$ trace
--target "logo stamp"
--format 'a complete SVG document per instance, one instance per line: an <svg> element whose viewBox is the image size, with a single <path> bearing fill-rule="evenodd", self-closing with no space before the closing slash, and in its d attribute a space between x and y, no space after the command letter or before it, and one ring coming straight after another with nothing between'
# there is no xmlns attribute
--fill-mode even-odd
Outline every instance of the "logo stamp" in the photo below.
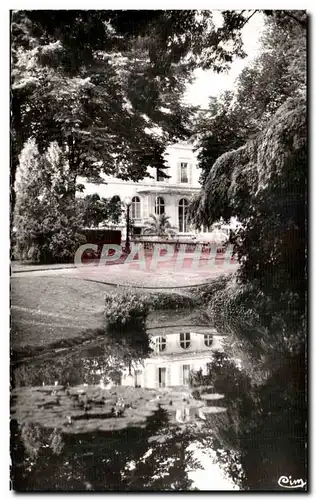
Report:
<svg viewBox="0 0 316 500"><path fill-rule="evenodd" d="M292 489L303 488L306 486L307 482L300 478L301 479L292 479L292 476L286 476L284 475L279 477L278 481L278 485L284 488L288 489Z"/></svg>

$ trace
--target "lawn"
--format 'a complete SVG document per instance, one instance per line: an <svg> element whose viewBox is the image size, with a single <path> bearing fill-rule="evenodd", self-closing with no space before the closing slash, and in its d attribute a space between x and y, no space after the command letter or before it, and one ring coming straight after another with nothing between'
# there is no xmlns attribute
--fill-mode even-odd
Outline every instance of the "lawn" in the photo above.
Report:
<svg viewBox="0 0 316 500"><path fill-rule="evenodd" d="M34 352L40 349L56 346L61 347L96 335L96 330L104 328L104 310L105 304L104 297L106 293L113 293L117 291L124 291L124 288L116 288L99 282L89 281L83 279L49 275L45 276L35 276L33 273L11 277L11 349L15 351L29 351ZM150 328L163 324L188 324L186 317L191 316L192 310L192 304L188 293L171 290L162 293L157 290L150 290L150 295L156 296L151 308L147 323ZM134 289L135 293L141 294L146 293L141 289Z"/></svg>
<svg viewBox="0 0 316 500"><path fill-rule="evenodd" d="M71 279L63 277L45 276L21 276L17 277L13 276L11 280L11 348L15 350L27 346L35 346L42 347L56 342L61 339L79 337L85 330L100 328L103 324L104 294L113 288L102 284L78 279Z"/></svg>

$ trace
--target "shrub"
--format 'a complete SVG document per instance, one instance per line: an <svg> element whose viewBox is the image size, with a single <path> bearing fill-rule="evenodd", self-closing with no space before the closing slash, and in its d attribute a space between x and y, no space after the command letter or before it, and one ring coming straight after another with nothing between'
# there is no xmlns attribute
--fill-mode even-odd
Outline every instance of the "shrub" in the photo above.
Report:
<svg viewBox="0 0 316 500"><path fill-rule="evenodd" d="M191 308L198 305L201 302L199 297L197 296L178 294L180 293L168 293L161 292L148 295L147 300L151 308L155 310L174 309L174 310Z"/></svg>
<svg viewBox="0 0 316 500"><path fill-rule="evenodd" d="M203 303L208 304L210 300L214 297L216 293L222 291L226 286L228 282L232 279L231 275L223 275L225 276L220 276L212 280L208 283L192 289L193 294L200 299Z"/></svg>
<svg viewBox="0 0 316 500"><path fill-rule="evenodd" d="M106 333L115 336L116 341L127 341L132 345L144 352L149 352L149 339L146 332L146 320L149 310L148 302L145 296L140 296L128 290L123 293L118 292L110 295L106 295L105 300Z"/></svg>

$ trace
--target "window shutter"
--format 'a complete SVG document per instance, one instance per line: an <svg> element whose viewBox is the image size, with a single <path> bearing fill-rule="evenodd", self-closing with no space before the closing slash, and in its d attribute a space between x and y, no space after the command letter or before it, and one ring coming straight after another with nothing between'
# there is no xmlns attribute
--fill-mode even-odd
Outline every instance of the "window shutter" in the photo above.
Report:
<svg viewBox="0 0 316 500"><path fill-rule="evenodd" d="M177 167L177 184L180 184L181 182L181 162L178 162Z"/></svg>
<svg viewBox="0 0 316 500"><path fill-rule="evenodd" d="M167 387L170 387L171 385L171 366L170 364L167 368L167 382L166 380L167 384L166 383Z"/></svg>
<svg viewBox="0 0 316 500"><path fill-rule="evenodd" d="M148 195L144 197L142 201L142 212L141 216L144 220L145 219L148 217Z"/></svg>
<svg viewBox="0 0 316 500"><path fill-rule="evenodd" d="M188 180L190 185L192 184L192 180L193 166L192 164L188 164Z"/></svg>
<svg viewBox="0 0 316 500"><path fill-rule="evenodd" d="M143 201L141 197L139 197L140 202L139 205L138 217L139 219L142 218L142 211L143 205Z"/></svg>
<svg viewBox="0 0 316 500"><path fill-rule="evenodd" d="M183 385L184 382L183 377L183 365L180 365L180 377L179 379L180 385Z"/></svg>

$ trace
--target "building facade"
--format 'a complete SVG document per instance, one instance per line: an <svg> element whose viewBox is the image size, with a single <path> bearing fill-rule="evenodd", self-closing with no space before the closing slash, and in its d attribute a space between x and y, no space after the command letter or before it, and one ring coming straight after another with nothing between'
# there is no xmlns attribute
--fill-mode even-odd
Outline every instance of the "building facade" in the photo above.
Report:
<svg viewBox="0 0 316 500"><path fill-rule="evenodd" d="M126 386L161 389L169 387L187 387L189 383L190 372L202 370L202 374L206 375L208 372L208 366L215 351L222 350L223 337L217 335L216 331L209 329L206 333L188 332L172 333L161 336L152 336L152 340L153 354L142 362L132 366L123 373L121 383Z"/></svg>
<svg viewBox="0 0 316 500"><path fill-rule="evenodd" d="M165 156L167 167L166 174L170 177L166 179L159 177L159 172L154 168L147 168L151 177L147 177L138 182L126 181L119 179L114 176L104 176L104 183L98 184L87 182L83 179L78 179L79 182L85 185L84 195L97 193L100 197L111 198L115 197L123 202L128 196L132 201L130 211L130 215L133 222L134 233L140 235L150 214L157 215L165 214L170 217L169 222L177 231L177 235L191 236L196 233L188 224L186 215L189 202L192 196L196 194L200 188L199 180L200 172L197 166L197 155L193 150L191 145L186 143L178 143L167 148ZM121 230L124 238L126 224L124 216L116 228Z"/></svg>

